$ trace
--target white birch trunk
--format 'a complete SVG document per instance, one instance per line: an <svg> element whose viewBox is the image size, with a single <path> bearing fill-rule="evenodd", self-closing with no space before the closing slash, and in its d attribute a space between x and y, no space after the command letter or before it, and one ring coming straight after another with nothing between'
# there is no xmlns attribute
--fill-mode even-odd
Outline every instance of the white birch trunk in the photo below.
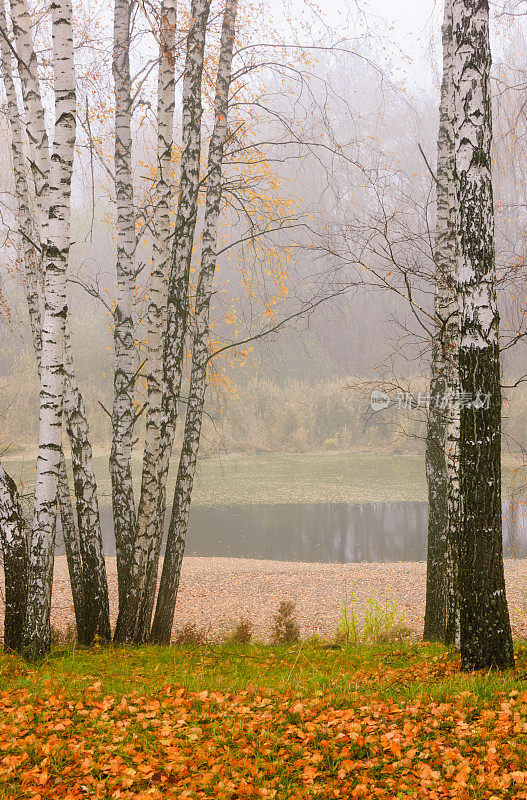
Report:
<svg viewBox="0 0 527 800"><path fill-rule="evenodd" d="M201 87L205 42L211 0L192 0L191 17L188 35L183 84L182 113L182 144L178 204L176 216L167 301L167 323L163 346L163 387L160 452L158 466L158 498L157 527L149 565L146 594L146 605L141 612L143 630L149 626L155 597L159 556L164 529L166 502L166 483L174 438L184 359L184 346L188 320L189 275L197 216L200 173L201 139Z"/></svg>
<svg viewBox="0 0 527 800"><path fill-rule="evenodd" d="M445 449L447 488L448 529L446 542L445 563L446 614L445 643L459 648L459 600L458 581L459 559L460 510L459 452L460 410L458 399L460 388L459 365L459 309L455 284L458 253L458 244L456 235L457 203L455 177L455 124L456 116L454 86L453 0L446 0L445 8L444 33L447 56L446 65L448 77L444 144L445 154L444 194L445 210L444 232L442 236L440 257L443 271L443 288L440 299L440 315L443 327L442 345L445 358L445 368L448 404L446 410Z"/></svg>
<svg viewBox="0 0 527 800"><path fill-rule="evenodd" d="M78 525L83 584L84 616L84 626L82 642L87 645L92 644L96 636L105 641L110 641L111 637L108 588L96 482L93 463L90 435L85 406L75 378L69 333L66 327L64 357L65 382L64 393L64 409L67 431L72 453L72 463Z"/></svg>
<svg viewBox="0 0 527 800"><path fill-rule="evenodd" d="M456 265L456 204L454 174L454 122L452 0L445 0L442 34L443 48L443 75L441 94L437 166L437 210L435 248L436 271L434 304L438 329L433 346L431 389L431 403L428 434L434 441L427 441L427 473L429 492L429 534L427 568L427 606L425 616L425 638L439 639L447 644L455 644L458 627L457 581L459 522L459 408L457 401L459 386L458 361L459 318L454 287L454 276Z"/></svg>
<svg viewBox="0 0 527 800"><path fill-rule="evenodd" d="M37 202L38 218L38 226L41 236L41 243L44 248L47 235L48 217L47 213L50 167L50 158L48 137L45 122L45 116L40 92L38 64L31 33L32 24L28 6L26 0L11 0L11 16L18 57L18 71L21 83L23 97L29 123L26 128L31 154L31 165Z"/></svg>
<svg viewBox="0 0 527 800"><path fill-rule="evenodd" d="M69 345L69 335L66 328L66 379L65 412L72 449L73 472L76 489L76 502L79 525L77 529L71 503L69 485L63 453L59 470L59 497L61 522L70 576L79 640L86 644L92 642L94 633L105 639L109 636L108 594L95 477L91 455L87 417L75 377ZM31 199L24 161L24 142L15 89L12 76L11 51L5 39L1 37L2 70L8 105L8 113L12 134L12 153L24 263L24 285L38 367L40 372L41 338L41 315L39 286L37 276L40 270L41 253L36 252L35 246L42 238L31 209ZM25 108L30 120L32 112L36 114L35 129L43 115L38 81L32 80L31 104ZM37 197L41 219L49 213L47 190ZM31 39L23 47L29 61L36 66ZM0 25L6 30L4 7L0 6ZM42 156L42 171L50 168L47 159ZM42 147L49 147L45 131L41 141ZM41 174L43 183L47 186L49 173Z"/></svg>
<svg viewBox="0 0 527 800"><path fill-rule="evenodd" d="M222 29L215 101L215 124L209 147L205 217L202 241L202 257L196 293L192 364L189 397L186 414L183 443L179 464L166 549L156 609L152 629L152 640L157 643L169 644L186 537L196 463L199 446L204 403L207 383L208 343L210 307L216 263L217 235L222 189L222 175L223 155L227 132L227 123L234 40L235 34L236 0L227 0Z"/></svg>
<svg viewBox="0 0 527 800"><path fill-rule="evenodd" d="M136 353L134 341L133 308L135 278L134 267L136 240L132 172L132 143L131 132L132 108L130 66L130 30L131 0L115 0L114 13L114 31L113 70L115 103L115 184L117 215L117 294L114 312L114 343L115 353L114 376L114 398L112 414L112 446L109 464L112 484L112 497L119 589L119 606L123 604L128 589L135 525L135 508L131 466L132 442L134 423L134 391L136 367Z"/></svg>
<svg viewBox="0 0 527 800"><path fill-rule="evenodd" d="M30 205L31 201L24 160L24 144L22 128L12 74L11 50L2 36L0 42L2 65L2 73L7 100L8 114L12 136L12 155L24 265L24 287L39 375L40 377L41 345L41 316L39 284L37 277L40 270L41 253L37 253L35 246L41 237L36 228ZM59 471L59 509L71 583L77 630L80 639L85 628L84 586L80 545L72 508L65 462L61 451ZM33 91L33 105L42 108L37 84ZM0 25L6 31L5 8L0 4ZM47 189L45 195L40 197L40 203L48 201ZM43 177L47 187L47 172ZM47 148L47 136L44 143Z"/></svg>
<svg viewBox="0 0 527 800"><path fill-rule="evenodd" d="M80 643L86 643L86 627L87 623L83 566L80 544L72 503L69 482L63 450L61 450L59 463L58 490L57 499L59 512L56 518L60 521L69 573L76 624L77 638Z"/></svg>
<svg viewBox="0 0 527 800"><path fill-rule="evenodd" d="M15 483L0 465L0 547L3 551L5 587L4 648L21 653L22 648L24 624L26 612L28 555L27 550L27 533Z"/></svg>
<svg viewBox="0 0 527 800"><path fill-rule="evenodd" d="M210 0L193 0L190 25L187 41L187 52L183 84L181 171L167 303L167 327L164 344L163 363L163 389L162 432L159 477L161 492L167 475L174 435L183 366L183 351L188 318L189 277L198 207L198 197L200 173L202 104L201 103L201 83L204 59L204 51Z"/></svg>
<svg viewBox="0 0 527 800"><path fill-rule="evenodd" d="M489 34L489 10L487 0L453 0L453 54L455 129L456 232L458 244L456 287L460 325L459 350L460 402L459 470L461 503L459 581L461 656L463 669L507 668L515 665L504 581L501 518L501 402L499 340L499 319L496 296L496 271L494 241L494 214L491 158L492 118L490 83L491 56Z"/></svg>
<svg viewBox="0 0 527 800"><path fill-rule="evenodd" d="M28 597L24 649L29 658L40 658L46 653L50 645L50 615L58 484L61 448L62 413L64 383L64 334L67 311L66 300L66 273L70 243L70 201L75 139L76 103L71 2L67 0L53 0L51 7L53 27L53 53L55 108L55 127L49 186L49 208L48 239L45 258L45 290L40 373L40 398L39 443L36 478L34 512L29 560Z"/></svg>
<svg viewBox="0 0 527 800"><path fill-rule="evenodd" d="M30 203L30 191L26 171L24 152L24 138L13 78L12 65L12 54L8 44L2 35L0 39L0 48L2 63L2 74L7 102L7 112L11 130L11 148L22 248L24 259L24 288L28 309L33 343L38 362L40 360L41 338L41 315L39 286L37 277L40 269L40 254L36 248L39 237L34 225ZM7 31L4 5L0 3L0 26ZM48 145L47 136L44 129L43 140L46 150ZM34 91L30 94L34 99ZM20 68L23 75L24 70Z"/></svg>
<svg viewBox="0 0 527 800"><path fill-rule="evenodd" d="M138 629L139 607L146 589L147 571L155 550L156 533L158 525L158 466L160 453L163 363L163 335L165 330L168 281L171 257L170 238L170 208L173 183L171 175L172 169L173 126L175 99L175 56L176 0L163 0L160 12L159 39L159 64L157 106L157 177L154 215L153 219L154 235L147 318L148 342L147 382L148 404L146 415L146 429L140 499L138 509L129 587L125 600L120 607L115 633L115 641L126 642L143 638Z"/></svg>

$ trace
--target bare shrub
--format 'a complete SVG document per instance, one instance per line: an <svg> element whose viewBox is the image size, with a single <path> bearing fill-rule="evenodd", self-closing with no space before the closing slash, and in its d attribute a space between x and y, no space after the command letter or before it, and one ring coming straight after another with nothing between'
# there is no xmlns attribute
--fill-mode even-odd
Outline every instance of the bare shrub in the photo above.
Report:
<svg viewBox="0 0 527 800"><path fill-rule="evenodd" d="M300 629L296 615L296 604L292 601L282 601L279 606L277 613L273 616L272 637L273 644L288 644L298 642L300 638Z"/></svg>
<svg viewBox="0 0 527 800"><path fill-rule="evenodd" d="M252 638L253 624L248 618L245 617L240 619L229 638L229 641L236 644L249 644Z"/></svg>
<svg viewBox="0 0 527 800"><path fill-rule="evenodd" d="M207 632L203 629L197 627L195 623L188 623L176 631L173 638L173 643L177 646L202 645L206 643L207 639Z"/></svg>
<svg viewBox="0 0 527 800"><path fill-rule="evenodd" d="M393 627L386 628L378 632L375 638L375 643L382 644L387 644L401 642L410 641L416 638L415 633L407 626L401 622L397 622Z"/></svg>

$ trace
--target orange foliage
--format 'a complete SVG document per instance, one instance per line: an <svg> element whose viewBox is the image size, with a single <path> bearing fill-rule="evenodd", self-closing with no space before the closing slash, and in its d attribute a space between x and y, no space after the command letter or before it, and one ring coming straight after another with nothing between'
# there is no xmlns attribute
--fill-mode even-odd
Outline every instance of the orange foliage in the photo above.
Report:
<svg viewBox="0 0 527 800"><path fill-rule="evenodd" d="M0 693L0 795L40 800L47 798L145 798L321 798L473 798L527 798L524 739L527 728L527 692L497 693L485 701L466 690L450 696L443 703L422 695L406 702L353 692L345 698L330 695L302 696L293 692L281 694L251 687L234 695L215 691L190 692L173 684L147 697L133 692L120 697L105 693L101 682L89 677L72 698L51 678L36 699L27 688ZM394 683L452 678L459 667L446 655L403 669L384 667L382 680ZM379 676L364 669L354 676L359 686L374 688Z"/></svg>

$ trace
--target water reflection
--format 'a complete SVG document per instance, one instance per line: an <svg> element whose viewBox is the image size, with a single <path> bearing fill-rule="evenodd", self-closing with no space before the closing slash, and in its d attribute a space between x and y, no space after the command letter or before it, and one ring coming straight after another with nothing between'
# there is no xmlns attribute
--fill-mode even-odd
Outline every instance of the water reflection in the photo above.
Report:
<svg viewBox="0 0 527 800"><path fill-rule="evenodd" d="M332 503L259 505L224 507L193 507L191 514L186 554L196 556L219 556L289 561L294 560L312 562L316 561L333 563L366 562L419 561L426 559L427 504L423 502L404 502L394 503L378 502L359 504ZM504 554L523 558L527 557L527 515L523 507L516 508L510 503L504 503ZM115 555L110 509L104 509L102 516L106 553Z"/></svg>

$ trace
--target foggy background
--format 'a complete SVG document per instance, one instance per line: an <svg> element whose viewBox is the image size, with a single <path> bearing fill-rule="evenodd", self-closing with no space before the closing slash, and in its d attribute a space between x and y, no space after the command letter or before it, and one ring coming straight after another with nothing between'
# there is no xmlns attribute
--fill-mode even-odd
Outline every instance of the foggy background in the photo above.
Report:
<svg viewBox="0 0 527 800"><path fill-rule="evenodd" d="M439 57L441 4L429 0L397 2L375 0L365 3L334 2L319 15L299 0L287 4L271 3L276 28L287 38L308 7L310 37L329 49L319 54L306 85L293 82L284 93L276 75L268 74L267 105L285 116L311 145L290 149L282 126L269 114L260 120L260 135L276 142L270 158L279 163L281 196L293 198L302 228L277 236L276 247L288 249L286 292L274 307L276 321L323 297L338 294L272 335L254 342L246 353L217 362L217 377L209 391L202 452L371 448L392 451L421 449L425 423L421 415L369 414L369 392L376 386L417 389L426 386L428 371L428 336L407 302L378 279L389 273L395 286L401 279L379 252L379 235L409 272L420 307L431 309L432 246L434 183L418 145L434 170L440 75ZM95 446L109 441L112 374L111 300L114 277L115 248L111 186L101 162L89 155L85 130L79 126L73 207L73 245L70 267L69 301L75 365L87 408ZM522 331L524 315L525 193L524 159L525 117L522 95L526 89L525 18L504 15L495 4L493 24L497 254L501 277L500 300L504 341ZM2 115L0 126L1 230L2 285L6 304L1 322L0 377L0 442L11 453L35 446L38 416L36 372L25 305L18 283L10 198L12 192L6 122ZM240 264L246 269L249 257L240 246L229 249L219 261L214 330L220 344L255 334L268 324L262 310L276 288L273 264L265 280L261 264L254 264L255 296L247 297ZM517 452L527 443L526 397L521 383L513 390L506 389L505 447ZM146 112L135 128L136 194L146 191L141 163L147 159L154 132ZM524 374L525 352L522 339L503 355L504 384L514 384ZM145 235L137 256L146 267L138 277L139 293L145 285L151 242ZM225 240L233 242L242 228L233 210ZM78 284L97 289L108 301L107 308ZM353 54L331 52L331 46L344 41ZM101 7L94 12L103 33L106 13ZM336 143L342 149L343 160L330 151ZM112 87L102 82L101 96ZM176 103L176 130L181 111ZM141 47L149 51L147 35ZM140 302L137 321L141 335ZM235 322L228 318L235 306Z"/></svg>

